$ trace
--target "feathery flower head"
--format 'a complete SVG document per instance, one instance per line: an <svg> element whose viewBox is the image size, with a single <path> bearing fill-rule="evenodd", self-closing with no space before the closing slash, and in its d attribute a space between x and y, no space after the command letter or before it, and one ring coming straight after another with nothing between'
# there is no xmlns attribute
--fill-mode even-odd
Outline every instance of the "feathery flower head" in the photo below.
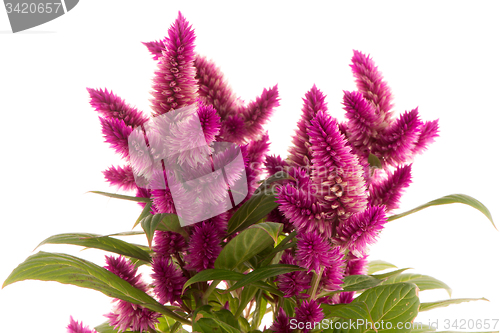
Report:
<svg viewBox="0 0 500 333"><path fill-rule="evenodd" d="M301 292L310 288L311 276L307 272L303 271L297 271L278 275L277 280L276 278L278 289L284 293L284 297L291 297L295 296L298 298L306 298L310 296L306 294ZM290 252L284 252L280 261L281 264L297 265L297 263L293 256Z"/></svg>
<svg viewBox="0 0 500 333"><path fill-rule="evenodd" d="M310 145L309 140L309 136L307 132L307 127L310 126L310 122L316 115L320 111L327 112L327 104L325 101L325 96L314 84L313 87L308 91L303 99L304 104L303 105L301 117L297 124L297 128L292 139L292 147L289 148L290 157L289 158L293 165L302 166L310 165L312 157L309 150Z"/></svg>
<svg viewBox="0 0 500 333"><path fill-rule="evenodd" d="M164 304L168 303L173 304L182 302L181 298L183 285L187 280L183 275L182 271L178 269L170 258L166 257L154 257L152 264L153 274L150 275L153 279L154 288L153 290L158 297L160 303Z"/></svg>
<svg viewBox="0 0 500 333"><path fill-rule="evenodd" d="M155 329L155 323L159 322L158 318L162 315L152 311L140 305L130 303L120 299L115 299L116 303L112 312L105 315L103 315L109 319L109 325L118 330L118 332L124 332L129 329L132 331L137 331L141 332L150 330L148 328Z"/></svg>
<svg viewBox="0 0 500 333"><path fill-rule="evenodd" d="M385 206L369 206L366 210L352 215L349 219L346 220L337 227L337 242L343 245L352 252L353 255L357 257L363 257L367 252L367 246L375 243L377 237L387 220L385 213Z"/></svg>
<svg viewBox="0 0 500 333"><path fill-rule="evenodd" d="M388 212L399 207L399 202L405 188L407 188L411 183L411 168L412 164L399 166L398 165L397 169L390 173L387 178L381 181L371 184L370 190L369 201L370 205L374 206L381 205L385 205Z"/></svg>
<svg viewBox="0 0 500 333"><path fill-rule="evenodd" d="M278 172L285 171L285 169L289 166L288 163L279 156L273 155L266 155L264 165L268 175L271 176L277 173Z"/></svg>
<svg viewBox="0 0 500 333"><path fill-rule="evenodd" d="M186 269L196 270L198 272L204 270L213 268L214 263L219 254L222 249L219 244L221 240L219 230L212 224L214 223L204 221L195 225L189 244L188 253L185 257L186 264Z"/></svg>
<svg viewBox="0 0 500 333"><path fill-rule="evenodd" d="M219 134L220 130L220 117L217 113L213 106L204 104L200 99L198 99L197 106L197 110L198 116L204 135L206 143L210 144L215 141L215 137Z"/></svg>
<svg viewBox="0 0 500 333"><path fill-rule="evenodd" d="M105 178L111 185L115 186L119 189L122 189L126 191L132 190L136 188L136 184L134 176L131 166L127 165L123 167L120 166L116 167L112 166L108 169L103 172Z"/></svg>
<svg viewBox="0 0 500 333"><path fill-rule="evenodd" d="M163 41L165 47L165 51L159 59L158 69L155 73L155 77L153 87L152 109L156 115L161 115L171 110L181 108L196 102L198 88L196 78L196 71L194 67L194 57L195 59L194 47L195 35L192 27L179 11L179 15L168 31L168 36Z"/></svg>
<svg viewBox="0 0 500 333"><path fill-rule="evenodd" d="M339 131L337 123L335 119L330 117L326 112L320 111L312 121L308 129L311 145L313 170L312 173L312 181L317 186L318 190L317 196L328 218L334 221L338 218L345 218L364 209L367 202L365 190L365 182L363 178L363 172L357 157L353 154L344 137Z"/></svg>
<svg viewBox="0 0 500 333"><path fill-rule="evenodd" d="M367 263L368 263L367 259L367 255L366 255L359 257L354 256L353 254L349 252L346 257L346 265L345 272L346 276L349 275L366 275L367 273Z"/></svg>
<svg viewBox="0 0 500 333"><path fill-rule="evenodd" d="M109 119L100 117L99 118L102 128L102 132L105 138L105 142L108 142L115 151L123 157L121 158L129 159L129 153L128 138L134 129L126 124L122 119L110 118Z"/></svg>
<svg viewBox="0 0 500 333"><path fill-rule="evenodd" d="M154 243L153 250L156 254L156 256L167 257L180 252L184 251L187 247L186 241L183 236L176 232L156 230L154 234Z"/></svg>
<svg viewBox="0 0 500 333"><path fill-rule="evenodd" d="M341 286L343 282L344 272L344 264L343 255L340 251L340 247L335 247L328 253L329 261L328 266L325 266L320 282L319 287L324 290L333 291L341 289Z"/></svg>
<svg viewBox="0 0 500 333"><path fill-rule="evenodd" d="M146 283L141 280L141 274L137 274L137 268L128 260L122 256L116 257L109 256L105 256L106 264L107 264L104 268L121 278L129 283L133 286L145 292L147 291L147 287Z"/></svg>
<svg viewBox="0 0 500 333"><path fill-rule="evenodd" d="M87 88L91 98L90 103L95 110L108 119L116 119L123 120L124 124L133 128L141 125L148 121L148 118L141 112L130 106L112 92L107 90Z"/></svg>
<svg viewBox="0 0 500 333"><path fill-rule="evenodd" d="M280 308L275 320L270 328L271 331L278 333L293 333L293 331L290 326L290 319L286 314L282 307Z"/></svg>
<svg viewBox="0 0 500 333"><path fill-rule="evenodd" d="M314 300L308 301L306 300L301 303L299 307L295 308L295 311L297 322L305 324L304 333L308 332L314 328L314 323L322 322L324 315L322 310L318 302Z"/></svg>
<svg viewBox="0 0 500 333"><path fill-rule="evenodd" d="M98 333L94 330L89 328L89 326L83 326L83 323L79 323L79 322L74 320L72 316L70 316L70 323L67 327L67 333Z"/></svg>
<svg viewBox="0 0 500 333"><path fill-rule="evenodd" d="M299 265L307 269L309 271L315 271L318 275L321 269L321 268L329 266L332 260L332 254L336 259L336 255L333 253L330 242L317 232L313 230L312 232L301 233L297 235L297 245L296 258Z"/></svg>
<svg viewBox="0 0 500 333"><path fill-rule="evenodd" d="M269 89L264 89L261 96L257 97L255 101L251 101L241 112L245 125L245 132L249 140L254 139L254 140L261 136L263 132L263 125L265 125L274 112L274 108L279 107L279 94L277 84L275 86Z"/></svg>
<svg viewBox="0 0 500 333"><path fill-rule="evenodd" d="M153 55L153 59L155 60L159 60L159 58L163 56L163 51L165 50L165 46L163 42L161 41L152 41L150 42L145 42L141 43L143 44L148 48L149 52Z"/></svg>
<svg viewBox="0 0 500 333"><path fill-rule="evenodd" d="M437 119L433 121L426 121L422 126L420 135L416 144L413 150L414 154L419 154L426 150L429 144L435 141L435 138L439 136L438 134L439 128L438 121Z"/></svg>

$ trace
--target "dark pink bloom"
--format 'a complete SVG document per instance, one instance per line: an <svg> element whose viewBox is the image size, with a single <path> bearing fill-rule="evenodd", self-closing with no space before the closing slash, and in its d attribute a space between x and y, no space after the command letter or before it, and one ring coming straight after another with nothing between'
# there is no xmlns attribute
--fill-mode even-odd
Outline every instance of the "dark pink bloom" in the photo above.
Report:
<svg viewBox="0 0 500 333"><path fill-rule="evenodd" d="M115 186L119 189L122 189L127 191L135 189L136 185L134 175L131 166L127 165L123 167L120 166L116 167L112 166L108 169L102 172L106 179L111 185Z"/></svg>
<svg viewBox="0 0 500 333"><path fill-rule="evenodd" d="M153 273L151 276L153 279L154 289L153 289L159 300L163 304L169 303L172 304L182 302L181 297L183 285L187 280L183 275L182 271L178 269L171 259L167 257L154 257L152 264Z"/></svg>
<svg viewBox="0 0 500 333"><path fill-rule="evenodd" d="M303 99L304 104L303 104L301 117L297 124L297 128L292 139L292 147L289 148L291 162L298 166L303 166L310 165L312 157L309 149L310 145L309 140L309 136L307 132L307 127L310 126L310 122L316 115L320 111L327 112L327 104L325 101L325 96L314 84L313 87L308 91Z"/></svg>
<svg viewBox="0 0 500 333"><path fill-rule="evenodd" d="M263 125L265 125L272 115L275 107L279 106L279 97L277 84L275 86L269 89L264 89L261 96L257 97L255 101L252 101L241 111L242 113L245 125L245 134L249 137L246 139L258 139L263 133Z"/></svg>
<svg viewBox="0 0 500 333"><path fill-rule="evenodd" d="M220 138L225 141L237 143L241 144L245 142L244 139L247 134L245 127L245 123L243 119L240 115L229 115L226 119L222 121L221 127Z"/></svg>
<svg viewBox="0 0 500 333"><path fill-rule="evenodd" d="M320 111L315 118L311 120L311 124L308 128L308 132L311 145L313 170L312 175L312 180L318 191L316 195L321 204L323 210L328 219L334 224L339 219L344 219L355 213L361 211L365 208L367 203L365 182L363 178L363 171L356 156L351 153L351 149L347 144L345 138L339 131L336 120L330 117L326 112Z"/></svg>
<svg viewBox="0 0 500 333"><path fill-rule="evenodd" d="M282 307L280 308L275 320L272 325L269 329L273 332L280 333L293 333L294 330L291 329L290 324L290 318L286 314Z"/></svg>
<svg viewBox="0 0 500 333"><path fill-rule="evenodd" d="M89 328L89 326L83 326L83 323L79 323L79 322L74 320L73 317L70 316L70 323L67 327L67 333L98 333L94 330Z"/></svg>
<svg viewBox="0 0 500 333"><path fill-rule="evenodd" d="M288 273L279 275L276 280L279 290L283 292L285 297L291 297L295 296L298 298L306 298L310 296L302 292L310 287L311 277L307 272L303 271L296 271ZM296 261L290 252L284 252L280 261L281 264L297 265Z"/></svg>
<svg viewBox="0 0 500 333"><path fill-rule="evenodd" d="M148 48L149 52L153 55L153 59L156 60L157 60L164 55L163 54L162 52L165 50L165 46L163 42L161 41L153 41L149 42L145 42L141 43L143 44Z"/></svg>
<svg viewBox="0 0 500 333"><path fill-rule="evenodd" d="M162 316L158 313L154 312L140 305L130 303L120 299L114 299L115 305L112 313L103 315L109 319L109 324L120 332L124 332L129 329L133 331L146 332L150 328L155 329L155 323L159 322L158 318Z"/></svg>
<svg viewBox="0 0 500 333"><path fill-rule="evenodd" d="M137 274L137 268L128 260L121 256L117 257L105 256L107 265L103 267L129 283L133 286L146 292L148 288L145 282L141 278L141 274Z"/></svg>
<svg viewBox="0 0 500 333"><path fill-rule="evenodd" d="M392 101L393 99L390 88L384 80L382 75L378 70L378 68L370 57L358 51L354 50L354 54L352 58L352 65L350 65L355 78L358 89L366 100L372 103L376 110L377 114L380 118L380 122L390 122L390 111L392 107Z"/></svg>
<svg viewBox="0 0 500 333"><path fill-rule="evenodd" d="M299 307L295 308L295 312L296 316L295 317L298 323L304 323L305 327L303 331L306 333L310 331L309 327L314 329L314 324L321 322L324 316L323 312L319 304L314 300L309 301L303 301Z"/></svg>
<svg viewBox="0 0 500 333"><path fill-rule="evenodd" d="M330 251L328 252L329 262L324 268L323 274L319 285L321 289L332 291L339 290L343 282L344 272L344 266L343 253L341 253L339 247L335 247Z"/></svg>
<svg viewBox="0 0 500 333"><path fill-rule="evenodd" d="M393 166L405 163L413 158L414 153L413 152L419 139L421 131L422 122L419 118L417 107L411 111L400 115L400 118L389 125L381 136L374 148L373 153L379 157L383 157L386 163Z"/></svg>
<svg viewBox="0 0 500 333"><path fill-rule="evenodd" d="M390 211L399 207L399 200L404 191L411 183L411 164L408 165L398 166L396 170L389 174L388 178L376 183L371 184L369 202L371 206L385 205L387 210Z"/></svg>
<svg viewBox="0 0 500 333"><path fill-rule="evenodd" d="M289 166L288 163L279 156L271 155L267 156L264 163L265 168L269 177L279 172L284 171Z"/></svg>
<svg viewBox="0 0 500 333"><path fill-rule="evenodd" d="M219 134L220 130L220 118L217 114L215 109L210 105L206 105L199 100L198 102L197 112L200 122L207 144L209 144L215 141L215 137Z"/></svg>
<svg viewBox="0 0 500 333"><path fill-rule="evenodd" d="M155 73L153 88L152 108L156 115L160 115L174 109L178 109L196 102L198 88L196 78L196 71L194 67L194 57L195 59L194 47L195 35L192 27L179 11L179 15L168 31L168 36L163 41L166 49L164 54L159 58L158 69Z"/></svg>
<svg viewBox="0 0 500 333"><path fill-rule="evenodd" d="M99 117L101 124L102 128L102 132L104 136L106 142L108 142L115 151L120 154L122 158L129 159L128 137L133 130L133 128L125 124L124 120L113 118L106 119L106 118Z"/></svg>
<svg viewBox="0 0 500 333"><path fill-rule="evenodd" d="M353 255L359 257L364 256L367 252L367 246L375 243L377 236L387 221L384 206L370 206L365 210L353 215L347 220L340 224L337 228L337 242L341 244L351 251Z"/></svg>
<svg viewBox="0 0 500 333"><path fill-rule="evenodd" d="M367 274L367 257L366 255L359 258L355 256L348 252L346 263L345 272L345 276L354 275L363 275ZM356 293L357 292L340 292L342 293L335 294L332 301L336 304L342 303L346 304L352 302Z"/></svg>
<svg viewBox="0 0 500 333"><path fill-rule="evenodd" d="M136 127L145 123L149 118L135 108L130 106L112 92L107 90L87 88L91 98L90 103L94 109L106 118L123 119L124 124L131 127Z"/></svg>
<svg viewBox="0 0 500 333"><path fill-rule="evenodd" d="M300 266L305 268L309 271L315 271L318 275L322 267L323 268L329 266L333 259L337 259L337 253L333 252L330 242L319 233L315 231L310 231L312 232L301 233L297 235L297 243L296 260Z"/></svg>
<svg viewBox="0 0 500 333"><path fill-rule="evenodd" d="M154 244L153 249L157 256L164 256L168 257L171 255L184 251L187 247L186 241L183 236L176 232L156 230L154 236Z"/></svg>
<svg viewBox="0 0 500 333"><path fill-rule="evenodd" d="M435 141L435 138L439 136L438 133L439 129L438 120L432 121L426 121L422 126L420 135L416 144L413 150L414 153L421 153L426 150L427 146L431 143Z"/></svg>
<svg viewBox="0 0 500 333"><path fill-rule="evenodd" d="M188 253L185 257L186 264L186 269L196 270L198 272L204 270L213 268L214 263L219 254L222 249L219 244L221 240L219 231L211 222L200 222L195 225L189 244Z"/></svg>

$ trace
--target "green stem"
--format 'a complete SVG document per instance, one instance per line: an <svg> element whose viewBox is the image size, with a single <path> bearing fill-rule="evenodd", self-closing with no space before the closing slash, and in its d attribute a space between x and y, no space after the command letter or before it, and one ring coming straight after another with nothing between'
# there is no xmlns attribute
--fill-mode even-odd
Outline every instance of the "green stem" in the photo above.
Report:
<svg viewBox="0 0 500 333"><path fill-rule="evenodd" d="M192 325L192 322L189 320L185 318L178 315L172 311L166 308L162 308L159 312L177 321L187 325Z"/></svg>
<svg viewBox="0 0 500 333"><path fill-rule="evenodd" d="M322 276L323 270L324 272L324 267L322 267L319 274L316 274L316 272L313 272L313 277L311 283L311 287L309 288L308 293L310 296L308 300L310 301L316 298L316 293Z"/></svg>
<svg viewBox="0 0 500 333"><path fill-rule="evenodd" d="M217 286L221 281L222 280L214 280L206 290L203 295L202 299L202 303L203 305L208 304L208 299L211 293L215 290Z"/></svg>

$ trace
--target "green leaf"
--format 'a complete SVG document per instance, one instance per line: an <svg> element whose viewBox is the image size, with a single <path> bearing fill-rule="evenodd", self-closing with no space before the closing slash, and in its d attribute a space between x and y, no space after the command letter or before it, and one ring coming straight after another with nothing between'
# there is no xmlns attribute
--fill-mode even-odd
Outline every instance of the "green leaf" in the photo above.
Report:
<svg viewBox="0 0 500 333"><path fill-rule="evenodd" d="M377 272L392 268L397 268L396 266L392 264L385 261L379 260L376 260L368 262L368 274L370 275Z"/></svg>
<svg viewBox="0 0 500 333"><path fill-rule="evenodd" d="M240 333L239 328L239 322L231 312L225 309L221 309L221 310L214 312L214 314L219 321L230 326L232 329L236 328L238 329L238 333Z"/></svg>
<svg viewBox="0 0 500 333"><path fill-rule="evenodd" d="M236 312L235 313L236 316L240 316L243 312L244 310L247 306L250 301L251 301L258 290L258 288L252 285L251 285L249 286L248 286L243 289L239 298L239 305Z"/></svg>
<svg viewBox="0 0 500 333"><path fill-rule="evenodd" d="M443 289L447 291L450 297L452 291L450 287L443 282L432 277L424 275L418 274L402 274L400 275L391 277L386 280L381 284L389 284L403 282L415 283L419 288L420 291L436 289Z"/></svg>
<svg viewBox="0 0 500 333"><path fill-rule="evenodd" d="M400 214L389 216L387 220L392 221L419 211L425 208L432 206L448 204L456 203L460 203L468 205L480 211L490 220L494 227L498 230L495 225L492 218L491 214L487 208L480 202L474 198L470 196L463 194L451 194L438 199L436 199L406 212Z"/></svg>
<svg viewBox="0 0 500 333"><path fill-rule="evenodd" d="M264 267L259 268L247 274L242 278L238 280L239 281L227 290L230 291L240 288L254 282L258 281L262 281L268 278L279 275L296 271L302 271L306 269L295 265L275 264Z"/></svg>
<svg viewBox="0 0 500 333"><path fill-rule="evenodd" d="M273 244L273 240L265 230L256 228L251 229L247 229L243 231L235 237L223 248L214 264L214 268L232 270L242 263L258 254L269 246Z"/></svg>
<svg viewBox="0 0 500 333"><path fill-rule="evenodd" d="M114 198L132 201L139 202L143 202L147 203L152 201L151 200L150 198L140 197L135 197L117 194L110 193L98 191L89 191L89 193L93 193L109 197Z"/></svg>
<svg viewBox="0 0 500 333"><path fill-rule="evenodd" d="M371 276L378 279L383 280L384 280L391 277L400 275L403 272L412 268L402 268L404 269L400 269L386 273L380 274L372 274Z"/></svg>
<svg viewBox="0 0 500 333"><path fill-rule="evenodd" d="M433 302L429 302L423 303L420 304L420 312L428 311L433 309L442 307L446 307L453 304L458 304L466 302L483 300L485 301L489 301L488 299L484 298L462 298L460 299L452 299Z"/></svg>
<svg viewBox="0 0 500 333"><path fill-rule="evenodd" d="M267 190L257 194L255 194L238 209L233 215L228 222L228 226L227 231L228 235L232 234L235 232L240 231L257 222L263 218L275 208L279 205L275 201L276 199L274 194Z"/></svg>
<svg viewBox="0 0 500 333"><path fill-rule="evenodd" d="M368 158L368 162L370 166L375 168L380 169L382 168L382 164L379 158L375 155L371 153L370 153Z"/></svg>
<svg viewBox="0 0 500 333"><path fill-rule="evenodd" d="M99 291L110 297L122 299L128 302L138 304L157 312L161 313L182 322L186 324L190 324L189 320L181 317L159 303L153 298L141 290L134 287L124 280L107 270L95 264L80 258L65 254L55 253L49 253L41 251L29 257L14 270L5 281L2 288L15 282L27 280L55 281L65 284L71 284L80 287L87 288Z"/></svg>
<svg viewBox="0 0 500 333"><path fill-rule="evenodd" d="M343 291L356 291L371 288L380 284L382 280L375 278L371 276L363 275L351 275L345 277L343 285L342 284Z"/></svg>
<svg viewBox="0 0 500 333"><path fill-rule="evenodd" d="M107 321L94 328L98 333L119 333L119 331L111 326L109 325L109 321ZM131 332L131 331L127 329L125 332Z"/></svg>
<svg viewBox="0 0 500 333"><path fill-rule="evenodd" d="M40 243L37 248L45 244L67 244L76 245L99 249L123 255L141 260L147 262L151 259L149 254L138 246L129 243L118 239L94 234L84 233L68 233L66 234L60 234L49 237Z"/></svg>
<svg viewBox="0 0 500 333"><path fill-rule="evenodd" d="M326 319L330 318L337 317L345 319L363 319L369 322L371 321L368 306L363 302L359 302L355 301L355 302L349 304L345 304L327 305L325 304L321 305Z"/></svg>
<svg viewBox="0 0 500 333"><path fill-rule="evenodd" d="M262 319L266 312L267 304L267 300L261 295L263 294L262 290L259 290L255 298L255 308L252 317L251 329L258 329L261 323Z"/></svg>
<svg viewBox="0 0 500 333"><path fill-rule="evenodd" d="M278 242L278 237L283 227L283 223L269 222L264 222L252 225L247 229L255 228L258 228L263 230L267 232L272 239L273 239L276 245Z"/></svg>
<svg viewBox="0 0 500 333"><path fill-rule="evenodd" d="M142 219L143 219L149 215L151 215L151 211L152 201L148 201L150 202L147 202L140 215L134 224L132 228L133 229L140 223Z"/></svg>
<svg viewBox="0 0 500 333"><path fill-rule="evenodd" d="M184 229L180 225L179 220L177 215L168 213L163 213L161 214L150 215L142 219L141 225L147 237L150 248L153 240L155 230L169 231L176 232L188 238L188 236Z"/></svg>
<svg viewBox="0 0 500 333"><path fill-rule="evenodd" d="M239 280L246 276L242 273L232 271L223 269L208 269L203 271L202 271L197 274L191 278L184 284L183 291L184 292L186 288L195 283L200 282L215 280L227 280L225 281L234 280Z"/></svg>

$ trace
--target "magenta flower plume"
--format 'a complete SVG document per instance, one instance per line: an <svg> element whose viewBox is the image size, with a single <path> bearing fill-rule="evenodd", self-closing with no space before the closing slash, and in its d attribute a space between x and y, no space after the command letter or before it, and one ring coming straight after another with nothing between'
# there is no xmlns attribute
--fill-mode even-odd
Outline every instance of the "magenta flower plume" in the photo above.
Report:
<svg viewBox="0 0 500 333"><path fill-rule="evenodd" d="M130 106L112 92L107 90L87 88L91 98L90 103L94 109L106 118L110 118L123 120L124 124L133 128L141 125L148 121L148 118L141 112Z"/></svg>
<svg viewBox="0 0 500 333"><path fill-rule="evenodd" d="M295 312L296 316L295 317L298 323L304 323L305 327L303 330L306 333L310 331L314 327L314 323L320 323L324 317L323 311L320 307L319 303L314 300L308 301L306 300L301 303L299 307L295 308Z"/></svg>
<svg viewBox="0 0 500 333"><path fill-rule="evenodd" d="M183 285L187 280L183 275L182 271L178 269L170 258L164 257L155 257L152 263L153 274L151 276L153 279L154 289L153 289L159 300L163 304L169 303L172 304L182 302L181 298Z"/></svg>
<svg viewBox="0 0 500 333"><path fill-rule="evenodd" d="M320 111L315 118L311 120L311 124L308 128L308 133L310 137L311 149L313 158L312 161L313 167L312 180L318 189L317 197L321 204L323 209L330 219L335 221L339 218L345 218L353 214L363 210L366 206L367 200L365 192L365 182L363 178L363 172L357 157L353 154L344 137L339 131L336 121L325 112Z"/></svg>
<svg viewBox="0 0 500 333"><path fill-rule="evenodd" d="M131 166L127 165L123 167L120 166L116 167L112 166L108 169L103 172L105 178L111 185L115 186L119 189L122 189L126 191L132 190L136 188L136 185L134 175Z"/></svg>
<svg viewBox="0 0 500 333"><path fill-rule="evenodd" d="M291 297L295 296L298 298L306 298L310 296L306 294L301 292L310 288L311 276L307 272L303 271L296 271L288 273L279 275L276 280L278 289L284 293L284 297ZM297 265L296 261L290 252L284 252L280 261L281 264Z"/></svg>
<svg viewBox="0 0 500 333"><path fill-rule="evenodd" d="M258 179L262 175L263 171L263 164L266 157L266 154L269 150L270 145L269 136L267 131L262 137L256 140L252 140L248 145L247 148L248 168L251 173L254 179ZM253 189L249 195L253 194Z"/></svg>
<svg viewBox="0 0 500 333"><path fill-rule="evenodd" d="M298 234L297 239L297 246L296 257L298 264L302 267L306 268L308 272L315 271L318 275L321 269L330 265L332 253L333 254L330 242L319 233L315 231Z"/></svg>
<svg viewBox="0 0 500 333"><path fill-rule="evenodd" d="M294 330L291 329L290 324L290 319L286 314L283 308L279 308L279 311L277 315L275 320L270 328L271 331L277 333L293 333Z"/></svg>
<svg viewBox="0 0 500 333"><path fill-rule="evenodd" d="M285 171L285 169L289 166L288 163L279 156L273 155L269 155L265 157L265 160L264 165L268 175L270 176L275 174L278 172Z"/></svg>
<svg viewBox="0 0 500 333"><path fill-rule="evenodd" d="M166 49L164 55L159 58L158 69L155 73L153 88L152 108L156 115L161 115L171 110L181 108L196 102L198 88L196 78L196 71L194 67L194 45L195 35L192 27L179 11L178 17L168 31L168 36L163 41Z"/></svg>
<svg viewBox="0 0 500 333"><path fill-rule="evenodd" d="M399 119L386 128L374 148L373 153L378 156L382 156L389 165L395 166L405 163L413 158L413 151L418 141L421 131L422 122L419 118L417 107L411 111L401 114Z"/></svg>
<svg viewBox="0 0 500 333"><path fill-rule="evenodd" d="M345 276L354 275L363 275L367 274L367 257L366 255L359 258L355 256L349 252L346 257ZM344 304L351 303L353 300L356 292L340 292L342 293L335 294L333 298L333 303L338 304Z"/></svg>
<svg viewBox="0 0 500 333"><path fill-rule="evenodd" d="M276 107L279 106L279 99L278 86L276 85L269 89L264 89L261 96L257 97L255 101L250 102L242 111L243 118L245 123L245 132L249 139L258 139L263 133L263 125L265 125L272 115Z"/></svg>
<svg viewBox="0 0 500 333"><path fill-rule="evenodd" d="M176 232L156 230L154 236L154 244L153 249L157 256L162 256L168 257L177 253L184 251L187 247L186 241L183 236Z"/></svg>
<svg viewBox="0 0 500 333"><path fill-rule="evenodd" d="M396 170L389 174L388 178L379 182L372 184L370 189L369 202L371 206L385 205L388 212L399 207L399 201L404 190L406 188L411 184L411 164L408 165L398 166Z"/></svg>
<svg viewBox="0 0 500 333"><path fill-rule="evenodd" d="M247 134L245 127L245 122L240 115L231 115L222 121L221 128L220 136L221 140L223 140L240 144L246 143L244 139Z"/></svg>
<svg viewBox="0 0 500 333"><path fill-rule="evenodd" d="M325 266L320 282L319 287L324 290L333 291L341 289L341 286L343 282L344 272L344 266L343 253L341 253L339 246L334 248L328 252L329 262L327 266Z"/></svg>
<svg viewBox="0 0 500 333"><path fill-rule="evenodd" d="M128 260L121 256L117 257L105 256L106 264L107 264L104 268L121 278L129 283L133 286L144 291L147 291L147 287L146 283L141 280L141 274L137 274L137 268Z"/></svg>
<svg viewBox="0 0 500 333"><path fill-rule="evenodd" d="M101 123L103 136L104 134L105 142L109 143L114 150L124 158L129 159L128 137L133 130L133 128L125 124L124 120L112 118L108 119L99 117Z"/></svg>
<svg viewBox="0 0 500 333"><path fill-rule="evenodd" d="M393 98L390 88L384 80L382 75L378 70L378 68L370 57L358 51L354 50L354 54L352 58L352 65L350 65L355 78L358 89L366 100L372 103L376 110L381 122L390 122L390 111L392 107L392 102Z"/></svg>
<svg viewBox="0 0 500 333"><path fill-rule="evenodd" d="M72 316L70 316L70 323L67 327L67 333L98 333L94 330L89 328L89 326L83 326L83 323L79 323L79 322L74 320Z"/></svg>
<svg viewBox="0 0 500 333"><path fill-rule="evenodd" d="M310 126L310 122L316 115L320 111L327 112L327 104L325 101L325 96L314 84L313 87L308 91L303 99L302 115L297 124L297 128L295 132L295 135L292 139L292 147L289 148L290 157L289 158L293 165L302 166L310 165L312 157L309 150L309 136L307 132L307 127Z"/></svg>
<svg viewBox="0 0 500 333"><path fill-rule="evenodd" d="M149 330L149 328L154 329L155 327L155 323L159 322L158 318L162 315L152 311L142 306L124 301L120 299L115 299L115 305L112 313L103 315L109 319L109 325L120 332L124 332L129 329L132 331L145 332Z"/></svg>
<svg viewBox="0 0 500 333"><path fill-rule="evenodd" d="M198 101L197 112L202 129L205 137L205 141L209 144L215 141L215 137L219 134L220 130L220 118L217 114L215 109L210 105L206 105L199 100Z"/></svg>
<svg viewBox="0 0 500 333"><path fill-rule="evenodd" d="M438 133L439 129L438 120L432 121L426 121L422 126L420 135L413 150L415 154L421 153L426 150L427 146L431 143L435 141L435 138L439 136Z"/></svg>
<svg viewBox="0 0 500 333"><path fill-rule="evenodd" d="M236 97L225 78L219 67L216 66L214 62L209 60L205 57L197 55L194 61L194 65L196 69L196 78L198 81L199 88L198 93L201 99L208 105L212 105L218 112L218 113L223 121L230 115L234 115L237 111L237 107L239 104Z"/></svg>
<svg viewBox="0 0 500 333"><path fill-rule="evenodd" d="M218 229L210 222L202 222L195 225L189 244L188 253L185 257L185 260L187 264L184 268L199 271L213 268L214 263L219 254L222 249L219 244L221 240Z"/></svg>
<svg viewBox="0 0 500 333"><path fill-rule="evenodd" d="M163 51L165 50L165 46L163 42L161 41L153 41L149 42L145 42L141 43L143 44L148 48L149 52L153 55L153 59L156 60L157 60L163 56Z"/></svg>
<svg viewBox="0 0 500 333"><path fill-rule="evenodd" d="M368 245L374 244L379 233L382 229L387 220L385 213L385 206L369 206L366 210L353 215L337 227L337 242L344 245L348 249L351 251L354 256L359 257L366 255Z"/></svg>

